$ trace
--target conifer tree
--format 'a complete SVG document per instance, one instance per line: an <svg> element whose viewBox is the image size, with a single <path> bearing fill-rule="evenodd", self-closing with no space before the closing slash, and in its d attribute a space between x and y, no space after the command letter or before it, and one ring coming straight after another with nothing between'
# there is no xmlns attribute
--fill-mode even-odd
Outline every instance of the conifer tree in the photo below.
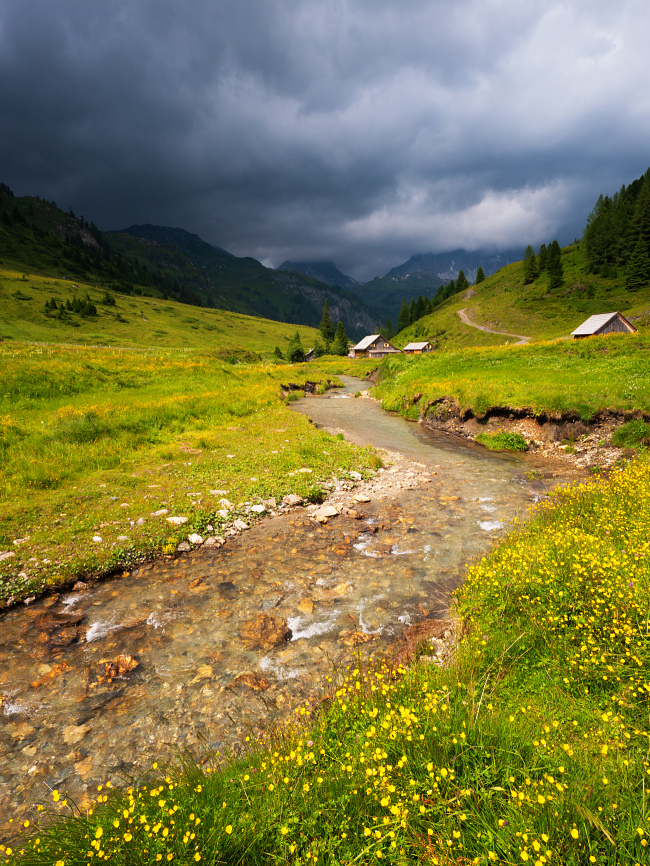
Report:
<svg viewBox="0 0 650 866"><path fill-rule="evenodd" d="M640 235L633 250L627 265L625 280L627 290L634 291L647 285L650 280L650 259L644 238Z"/></svg>
<svg viewBox="0 0 650 866"><path fill-rule="evenodd" d="M539 273L542 273L546 269L548 252L545 244L541 244L538 256L538 265Z"/></svg>
<svg viewBox="0 0 650 866"><path fill-rule="evenodd" d="M533 255L528 257L528 259L524 259L524 284L530 284L538 277L537 260L533 251Z"/></svg>
<svg viewBox="0 0 650 866"><path fill-rule="evenodd" d="M482 266L479 265L479 266L476 273L475 284L479 284L485 280L485 275Z"/></svg>
<svg viewBox="0 0 650 866"><path fill-rule="evenodd" d="M526 248L524 253L523 260L524 264L528 262L530 258L535 256L534 248L529 244Z"/></svg>
<svg viewBox="0 0 650 866"><path fill-rule="evenodd" d="M297 330L291 339L287 348L287 360L291 363L297 363L304 362L305 358L303 349L298 331Z"/></svg>
<svg viewBox="0 0 650 866"><path fill-rule="evenodd" d="M417 320L416 303L415 299L412 299L409 309L409 324L413 324Z"/></svg>
<svg viewBox="0 0 650 866"><path fill-rule="evenodd" d="M331 343L335 336L335 329L329 313L329 306L327 301L324 302L322 317L320 325L320 333L327 344Z"/></svg>
<svg viewBox="0 0 650 866"><path fill-rule="evenodd" d="M549 289L557 288L562 285L563 277L563 267L561 261L561 253L558 241L554 240L548 249L546 264L546 269L549 275Z"/></svg>
<svg viewBox="0 0 650 866"><path fill-rule="evenodd" d="M348 354L348 342L344 327L343 322L339 321L336 328L335 337L330 350L332 354L337 355L344 356Z"/></svg>
<svg viewBox="0 0 650 866"><path fill-rule="evenodd" d="M380 331L381 335L387 340L389 341L393 338L394 334L394 328L390 317L388 317L385 324Z"/></svg>
<svg viewBox="0 0 650 866"><path fill-rule="evenodd" d="M398 332L400 332L410 325L410 313L409 306L404 296L402 307L401 307L398 319Z"/></svg>
<svg viewBox="0 0 650 866"><path fill-rule="evenodd" d="M426 308L426 302L423 296L421 295L417 298L416 309L416 319L419 320L425 314Z"/></svg>
<svg viewBox="0 0 650 866"><path fill-rule="evenodd" d="M462 291L468 288L469 284L467 278L466 278L463 270L460 270L456 282L456 286L455 291L458 292Z"/></svg>

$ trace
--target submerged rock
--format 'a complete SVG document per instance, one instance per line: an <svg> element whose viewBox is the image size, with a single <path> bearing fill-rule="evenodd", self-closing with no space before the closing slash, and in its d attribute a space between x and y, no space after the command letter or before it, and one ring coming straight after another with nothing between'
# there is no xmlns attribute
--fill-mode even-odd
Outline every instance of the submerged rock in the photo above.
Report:
<svg viewBox="0 0 650 866"><path fill-rule="evenodd" d="M275 616L261 612L253 619L243 623L240 628L240 637L247 649L255 648L270 649L282 643L291 638L292 633L286 622Z"/></svg>
<svg viewBox="0 0 650 866"><path fill-rule="evenodd" d="M269 682L264 678L252 672L245 672L236 676L233 682L233 685L244 685L250 688L254 691L266 691L270 686Z"/></svg>

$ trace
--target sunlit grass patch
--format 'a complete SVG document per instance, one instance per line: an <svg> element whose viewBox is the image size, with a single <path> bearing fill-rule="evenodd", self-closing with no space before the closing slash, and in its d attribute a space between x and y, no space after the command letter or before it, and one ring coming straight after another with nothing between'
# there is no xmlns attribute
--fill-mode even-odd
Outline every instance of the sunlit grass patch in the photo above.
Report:
<svg viewBox="0 0 650 866"><path fill-rule="evenodd" d="M420 411L436 411L435 401L445 397L456 398L461 411L469 410L479 418L493 407L523 408L544 416L566 414L588 420L600 409L650 412L650 376L645 358L650 341L650 334L632 335L612 335L576 342L559 342L495 348L477 348L451 352L435 352L415 357L400 356L387 358L382 364L378 383L372 391L386 409L407 414L413 409L413 399L417 394Z"/></svg>

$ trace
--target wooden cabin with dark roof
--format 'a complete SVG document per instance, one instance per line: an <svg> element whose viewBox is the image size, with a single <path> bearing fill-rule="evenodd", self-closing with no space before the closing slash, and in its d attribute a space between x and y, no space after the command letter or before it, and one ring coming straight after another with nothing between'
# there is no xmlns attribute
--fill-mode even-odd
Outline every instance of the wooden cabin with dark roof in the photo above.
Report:
<svg viewBox="0 0 650 866"><path fill-rule="evenodd" d="M379 334L365 336L360 342L351 349L350 356L356 358L362 357L375 358L382 358L390 354L398 354L402 351L391 344L391 343Z"/></svg>
<svg viewBox="0 0 650 866"><path fill-rule="evenodd" d="M590 317L571 333L572 337L577 338L614 333L636 333L637 329L619 312L612 312L594 315Z"/></svg>

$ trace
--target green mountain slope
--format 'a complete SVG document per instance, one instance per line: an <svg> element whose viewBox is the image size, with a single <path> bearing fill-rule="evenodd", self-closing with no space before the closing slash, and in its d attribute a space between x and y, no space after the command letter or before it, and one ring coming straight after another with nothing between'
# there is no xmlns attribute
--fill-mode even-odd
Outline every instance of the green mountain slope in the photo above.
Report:
<svg viewBox="0 0 650 866"><path fill-rule="evenodd" d="M164 300L176 300L199 307L205 306L297 324L318 327L326 299L334 321L342 320L350 337L354 338L376 329L380 317L353 294L300 274L270 270L251 257L238 258L181 229L152 226L133 226L124 232L103 233L93 224L37 196L16 197L6 185L0 183L0 266L13 271L87 283L122 294L147 295Z"/></svg>
<svg viewBox="0 0 650 866"><path fill-rule="evenodd" d="M377 327L379 316L353 293L322 282L315 278L292 271L277 271L267 268L252 257L237 257L204 241L196 235L177 228L145 225L131 227L122 232L109 232L104 235L111 247L140 268L162 272L166 278L197 292L208 306L260 315L280 321L319 326L324 303L328 302L331 316L335 321L342 320L348 335L353 338L361 336Z"/></svg>
<svg viewBox="0 0 650 866"><path fill-rule="evenodd" d="M449 299L432 313L402 331L393 342L401 347L414 340L432 339L439 348L461 348L465 346L494 345L517 342L517 337L483 332L463 322L458 313L462 310L472 322L490 329L528 337L534 341L568 337L575 328L591 315L618 310L638 328L647 326L650 319L650 285L633 291L627 288L623 271L613 278L590 273L583 245L579 244L563 248L561 257L564 273L562 285L556 288L549 288L549 275L545 272L527 286L524 282L524 263L520 262L507 265L481 283Z"/></svg>
<svg viewBox="0 0 650 866"><path fill-rule="evenodd" d="M109 292L93 283L13 270L0 266L0 341L12 340L36 342L121 347L162 347L186 349L212 349L225 358L248 358L250 353L270 357L276 345L284 352L292 336L298 329L304 349L315 345L318 333L315 329L214 309L199 308L151 296L138 296ZM68 300L72 307L76 298L78 307L86 301L84 311L66 309Z"/></svg>

